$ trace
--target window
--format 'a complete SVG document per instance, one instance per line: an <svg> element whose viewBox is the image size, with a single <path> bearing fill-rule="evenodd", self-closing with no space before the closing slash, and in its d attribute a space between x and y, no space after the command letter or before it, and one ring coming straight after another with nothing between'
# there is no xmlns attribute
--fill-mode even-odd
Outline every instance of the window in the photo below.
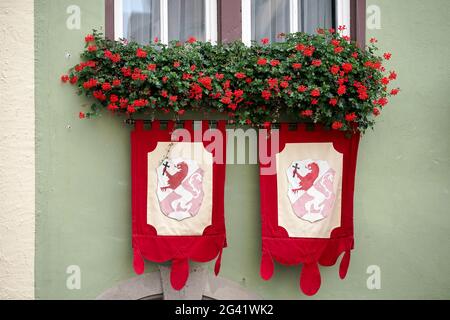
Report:
<svg viewBox="0 0 450 320"><path fill-rule="evenodd" d="M179 40L184 41L193 36L200 40L210 41L216 43L218 39L222 41L231 41L240 39L249 46L252 40L259 40L266 37L274 41L281 41L276 36L281 33L302 31L312 33L319 27L325 27L344 25L348 28L342 34L350 35L364 47L365 35L365 0L213 0L105 0L106 24L106 35L110 38L125 38L143 43L147 43L157 37L162 43L167 43L171 40Z"/></svg>
<svg viewBox="0 0 450 320"><path fill-rule="evenodd" d="M347 26L347 35L350 25L350 0L242 0L242 38L243 42L249 45L252 40L258 41L263 38L268 38L272 41L281 41L277 35L284 33L303 31L309 33L315 33L317 28L328 28L343 25Z"/></svg>
<svg viewBox="0 0 450 320"><path fill-rule="evenodd" d="M116 39L124 38L142 43L147 43L157 38L164 43L174 40L186 41L191 36L195 37L199 40L217 42L217 0L114 0L114 33Z"/></svg>

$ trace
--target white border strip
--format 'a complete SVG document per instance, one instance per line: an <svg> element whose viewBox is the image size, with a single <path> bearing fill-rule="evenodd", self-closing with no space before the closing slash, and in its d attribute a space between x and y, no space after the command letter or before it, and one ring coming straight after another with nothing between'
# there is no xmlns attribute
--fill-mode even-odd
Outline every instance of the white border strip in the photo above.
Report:
<svg viewBox="0 0 450 320"><path fill-rule="evenodd" d="M298 0L290 0L290 32L293 33L298 32L299 29L298 24L298 12L299 14L298 5Z"/></svg>
<svg viewBox="0 0 450 320"><path fill-rule="evenodd" d="M217 0L205 0L205 39L213 44L217 44L217 18L218 14L217 9Z"/></svg>
<svg viewBox="0 0 450 320"><path fill-rule="evenodd" d="M251 17L251 0L242 0L241 5L241 10L242 32L242 36L241 34L242 41L245 45L250 46L251 44L251 28L252 24Z"/></svg>
<svg viewBox="0 0 450 320"><path fill-rule="evenodd" d="M335 27L342 26L346 26L346 30L345 30L340 34L343 36L350 36L351 25L350 22L350 0L336 0L336 18L337 26Z"/></svg>
<svg viewBox="0 0 450 320"><path fill-rule="evenodd" d="M114 3L114 36L115 40L118 40L123 37L123 5L122 0L115 0Z"/></svg>

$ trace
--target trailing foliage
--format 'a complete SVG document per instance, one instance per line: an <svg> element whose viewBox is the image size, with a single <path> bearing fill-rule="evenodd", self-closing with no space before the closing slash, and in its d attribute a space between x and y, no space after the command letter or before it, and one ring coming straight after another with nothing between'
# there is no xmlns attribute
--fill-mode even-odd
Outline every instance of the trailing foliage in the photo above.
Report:
<svg viewBox="0 0 450 320"><path fill-rule="evenodd" d="M287 113L301 121L319 123L337 130L359 130L363 132L374 125L374 118L388 102L388 97L398 93L399 89L388 90L387 85L397 77L393 71L388 74L382 65L383 60L390 60L390 53L385 53L383 57L376 56L376 40L372 39L366 50L361 49L347 37L342 37L334 30L319 30L317 35L298 33L283 35L284 41L269 44L267 38L249 47L240 42L214 45L191 38L185 43L174 41L167 45L156 41L144 46L134 42L108 40L94 30L93 34L85 37L86 49L81 55L83 62L73 67L67 75L62 76L62 81L76 85L80 93L95 99L92 110L86 113L80 112L80 118L93 117L105 108L114 113L123 114L129 117L139 114L149 116L159 112L173 113L176 118L187 110L224 113L240 124L262 125L267 126L276 121L281 113Z"/></svg>

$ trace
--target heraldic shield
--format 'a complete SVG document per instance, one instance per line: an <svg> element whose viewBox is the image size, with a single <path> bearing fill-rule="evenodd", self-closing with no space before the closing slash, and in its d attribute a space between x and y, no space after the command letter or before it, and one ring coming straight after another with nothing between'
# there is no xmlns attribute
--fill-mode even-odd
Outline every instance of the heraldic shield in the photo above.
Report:
<svg viewBox="0 0 450 320"><path fill-rule="evenodd" d="M170 280L173 288L179 290L183 288L189 275L189 261L206 262L216 258L215 273L219 273L222 250L226 245L224 215L225 151L226 144L225 121L218 121L215 128L210 128L208 121L201 121L199 128L194 128L193 121L184 121L180 127L175 128L175 122L171 121L165 122L151 121L149 129L142 120L136 120L135 129L131 132L132 190L132 229L133 265L136 274L144 273L144 259L159 263L167 261L172 262Z"/></svg>
<svg viewBox="0 0 450 320"><path fill-rule="evenodd" d="M273 129L266 137L260 138L259 144L273 146L272 139L279 139L279 148L271 151L270 161L260 162L260 183L262 226L262 246L261 277L267 281L272 277L274 270L274 260L286 265L294 265L303 264L300 276L300 288L306 295L313 295L320 289L321 279L318 265L327 266L334 265L340 255L344 253L339 270L340 277L345 279L350 259L350 251L354 248L353 225L353 201L355 172L360 133L351 134L334 130L325 130L317 125L311 128L299 123L295 128L283 122L276 133Z"/></svg>

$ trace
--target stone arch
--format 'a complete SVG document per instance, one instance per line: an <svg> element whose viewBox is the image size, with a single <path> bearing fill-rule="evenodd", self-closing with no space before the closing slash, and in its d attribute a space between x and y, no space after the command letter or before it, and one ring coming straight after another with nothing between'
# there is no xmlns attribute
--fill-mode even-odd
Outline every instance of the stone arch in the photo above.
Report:
<svg viewBox="0 0 450 320"><path fill-rule="evenodd" d="M163 266L159 266L159 270L141 275L124 281L100 294L96 299L99 300L227 300L231 299L236 300L261 300L260 296L244 288L236 282L212 274L206 269L199 267L195 267L191 268L190 275L185 287L179 291L174 290L170 284L170 268Z"/></svg>

